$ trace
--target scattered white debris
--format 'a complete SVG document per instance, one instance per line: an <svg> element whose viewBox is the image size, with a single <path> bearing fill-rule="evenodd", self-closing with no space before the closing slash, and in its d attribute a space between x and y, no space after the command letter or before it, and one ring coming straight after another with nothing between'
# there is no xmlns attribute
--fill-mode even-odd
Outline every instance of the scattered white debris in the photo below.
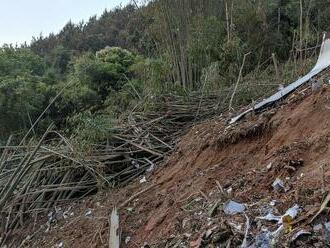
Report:
<svg viewBox="0 0 330 248"><path fill-rule="evenodd" d="M318 225L313 226L313 230L314 232L318 232L322 230L323 228L322 224L318 224Z"/></svg>
<svg viewBox="0 0 330 248"><path fill-rule="evenodd" d="M292 208L288 209L286 212L282 217L278 223L281 224L283 223L283 218L289 216L293 219L295 219L297 216L300 210L300 209L299 205L295 204Z"/></svg>
<svg viewBox="0 0 330 248"><path fill-rule="evenodd" d="M266 216L256 217L256 219L271 221L279 222L281 220L282 216L277 216L272 213L268 213Z"/></svg>
<svg viewBox="0 0 330 248"><path fill-rule="evenodd" d="M211 236L215 229L216 231L217 227L218 226L214 226L214 227L206 231L204 235L205 239L207 239Z"/></svg>
<svg viewBox="0 0 330 248"><path fill-rule="evenodd" d="M226 191L228 195L231 195L233 191L232 187L231 187L226 190Z"/></svg>
<svg viewBox="0 0 330 248"><path fill-rule="evenodd" d="M189 238L193 235L192 234L188 233L184 233L183 236L187 238Z"/></svg>
<svg viewBox="0 0 330 248"><path fill-rule="evenodd" d="M272 162L271 162L267 165L266 169L267 167L267 170L270 170L272 167Z"/></svg>
<svg viewBox="0 0 330 248"><path fill-rule="evenodd" d="M125 243L126 245L131 241L131 237L129 236L128 235L125 239Z"/></svg>
<svg viewBox="0 0 330 248"><path fill-rule="evenodd" d="M269 204L271 206L275 206L277 202L276 200L272 200Z"/></svg>
<svg viewBox="0 0 330 248"><path fill-rule="evenodd" d="M240 232L241 232L243 227L242 224L239 224L232 222L229 221L228 224L233 228Z"/></svg>
<svg viewBox="0 0 330 248"><path fill-rule="evenodd" d="M92 215L92 209L88 208L85 213L85 215L86 217Z"/></svg>
<svg viewBox="0 0 330 248"><path fill-rule="evenodd" d="M271 247L270 244L271 243L270 240L271 234L268 230L262 232L256 236L256 240L254 246L251 247L265 248L269 248Z"/></svg>
<svg viewBox="0 0 330 248"><path fill-rule="evenodd" d="M231 201L226 202L223 209L226 214L233 215L240 213L243 213L245 210L245 205L240 203L238 203L234 201L230 200Z"/></svg>
<svg viewBox="0 0 330 248"><path fill-rule="evenodd" d="M306 235L311 235L311 233L307 231L303 230L301 230L294 234L293 238L292 236L292 241L294 241L300 237Z"/></svg>
<svg viewBox="0 0 330 248"><path fill-rule="evenodd" d="M327 241L330 241L330 222L328 222L324 224L326 229L326 233L325 234Z"/></svg>
<svg viewBox="0 0 330 248"><path fill-rule="evenodd" d="M281 179L278 178L273 182L272 187L275 189L273 190L279 191L285 188L284 183Z"/></svg>
<svg viewBox="0 0 330 248"><path fill-rule="evenodd" d="M72 208L71 205L67 210L63 212L63 218L66 219L70 217L73 212L70 213L70 212Z"/></svg>
<svg viewBox="0 0 330 248"><path fill-rule="evenodd" d="M141 179L140 180L141 185L142 183L146 183L147 181L145 176Z"/></svg>
<svg viewBox="0 0 330 248"><path fill-rule="evenodd" d="M133 212L133 208L131 207L125 209L129 212Z"/></svg>
<svg viewBox="0 0 330 248"><path fill-rule="evenodd" d="M154 169L154 164L152 164L147 170L147 172L152 172Z"/></svg>
<svg viewBox="0 0 330 248"><path fill-rule="evenodd" d="M277 242L277 241L280 236L284 231L284 227L282 224L277 230L271 233L271 245L275 247L275 245Z"/></svg>
<svg viewBox="0 0 330 248"><path fill-rule="evenodd" d="M139 163L134 160L131 161L133 162L131 162L133 166L137 169L141 168L140 167Z"/></svg>
<svg viewBox="0 0 330 248"><path fill-rule="evenodd" d="M55 248L62 248L63 246L63 242L61 242L57 244L56 243Z"/></svg>
<svg viewBox="0 0 330 248"><path fill-rule="evenodd" d="M330 233L330 222L326 222L328 223L325 223L325 226L328 232L329 231Z"/></svg>

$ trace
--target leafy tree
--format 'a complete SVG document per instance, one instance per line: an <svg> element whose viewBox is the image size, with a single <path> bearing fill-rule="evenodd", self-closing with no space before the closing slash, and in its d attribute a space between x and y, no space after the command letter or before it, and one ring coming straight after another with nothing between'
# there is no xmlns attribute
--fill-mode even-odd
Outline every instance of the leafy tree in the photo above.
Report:
<svg viewBox="0 0 330 248"><path fill-rule="evenodd" d="M6 46L0 49L0 113L1 125L0 136L7 136L10 132L24 130L29 127L39 112L43 107L45 103L47 94L47 85L44 80L43 74L45 71L43 60L29 49L20 49Z"/></svg>

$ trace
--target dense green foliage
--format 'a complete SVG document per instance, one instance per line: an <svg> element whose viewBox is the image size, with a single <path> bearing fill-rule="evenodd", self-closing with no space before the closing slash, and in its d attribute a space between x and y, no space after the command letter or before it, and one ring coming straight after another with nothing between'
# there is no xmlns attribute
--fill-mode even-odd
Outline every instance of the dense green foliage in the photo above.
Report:
<svg viewBox="0 0 330 248"><path fill-rule="evenodd" d="M99 139L105 135L104 130L109 130L123 112L135 107L137 103L154 100L164 92L182 94L195 90L222 91L230 91L237 78L244 54L251 52L244 67L245 81L250 83L236 100L237 104L247 103L262 95L263 91L260 87L254 88L260 79L265 83L265 74L269 78L287 80L295 77L300 73L308 58L317 55L317 49L306 49L320 43L323 31L327 31L330 8L326 1L306 0L301 1L293 0L284 1L272 0L154 0L143 6L139 7L132 5L104 12L98 19L95 15L86 22L76 24L70 22L57 34L51 34L46 37L33 38L31 45L23 47L3 46L0 51L0 140L8 137L10 133L21 133L29 128L59 91L64 91L47 112L38 128L42 129L49 122L54 122L58 127L71 133ZM279 63L280 75L275 74L271 57L274 52ZM261 74L260 78L256 78L254 72ZM276 85L280 82L269 82ZM288 67L292 73L288 73Z"/></svg>

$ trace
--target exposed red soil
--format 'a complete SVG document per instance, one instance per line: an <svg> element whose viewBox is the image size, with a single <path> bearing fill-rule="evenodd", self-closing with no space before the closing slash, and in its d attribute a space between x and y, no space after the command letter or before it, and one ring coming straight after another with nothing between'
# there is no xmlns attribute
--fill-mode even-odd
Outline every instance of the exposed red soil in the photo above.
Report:
<svg viewBox="0 0 330 248"><path fill-rule="evenodd" d="M294 94L283 104L256 116L250 116L234 126L227 127L225 118L215 118L192 128L187 135L182 138L176 150L167 160L162 167L147 176L147 183L136 182L124 188L101 193L71 206L75 216L57 222L48 233L39 232L25 244L31 247L52 247L63 242L63 247L108 247L108 232L109 228L108 217L114 205L118 206L133 195L153 185L151 189L139 195L119 210L120 214L123 241L130 237L127 247L140 247L146 244L152 247L184 247L198 247L201 235L207 230L216 225L221 236L216 243L222 238L227 241L232 234L231 247L237 247L242 240L245 222L245 216L225 216L220 208L215 208L215 214L211 210L216 203L222 204L229 198L248 205L250 213L260 214L260 204L278 200L277 210L282 214L295 203L299 204L303 209L294 228L303 227L310 229L307 212L318 210L324 196L321 190L323 180L325 191L329 191L330 171L330 152L329 148L330 134L330 89L325 87L320 91L313 94L309 88ZM275 178L282 178L287 188L287 192L275 192L271 186ZM233 236L228 225L232 222L243 225L243 233ZM319 241L310 240L306 247L317 247ZM222 193L217 184L221 185L225 191L230 189L228 194ZM86 210L92 208L92 215L85 216ZM45 223L48 218L40 219ZM252 231L257 227L253 226Z"/></svg>

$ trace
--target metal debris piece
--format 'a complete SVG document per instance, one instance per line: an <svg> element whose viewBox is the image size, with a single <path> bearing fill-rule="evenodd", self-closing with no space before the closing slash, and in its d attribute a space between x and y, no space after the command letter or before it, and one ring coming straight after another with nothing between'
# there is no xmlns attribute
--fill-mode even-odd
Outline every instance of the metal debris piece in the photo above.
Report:
<svg viewBox="0 0 330 248"><path fill-rule="evenodd" d="M55 248L62 248L63 246L63 242L61 242L57 244L56 243Z"/></svg>
<svg viewBox="0 0 330 248"><path fill-rule="evenodd" d="M86 217L92 215L92 209L88 208L85 213L85 215Z"/></svg>
<svg viewBox="0 0 330 248"><path fill-rule="evenodd" d="M326 230L325 234L327 241L330 241L330 222L326 222L328 223L325 223L325 228Z"/></svg>
<svg viewBox="0 0 330 248"><path fill-rule="evenodd" d="M238 121L251 112L259 111L266 107L267 107L280 100L294 91L299 87L307 82L312 78L328 67L330 66L329 55L330 57L330 39L325 39L325 35L321 48L318 60L314 68L306 75L300 78L296 81L290 84L284 88L273 95L265 99L251 108L231 119L229 123L231 125Z"/></svg>
<svg viewBox="0 0 330 248"><path fill-rule="evenodd" d="M323 228L322 224L318 224L318 225L313 226L313 230L314 232L318 232L322 230Z"/></svg>
<svg viewBox="0 0 330 248"><path fill-rule="evenodd" d="M214 227L210 229L205 232L204 237L206 239L210 238L213 233L218 227L219 226L214 226Z"/></svg>
<svg viewBox="0 0 330 248"><path fill-rule="evenodd" d="M140 167L139 163L134 160L131 161L133 162L131 162L133 166L137 169L141 168Z"/></svg>
<svg viewBox="0 0 330 248"><path fill-rule="evenodd" d="M284 189L285 188L284 183L281 179L278 178L273 182L272 187L275 189L273 190L279 191Z"/></svg>
<svg viewBox="0 0 330 248"><path fill-rule="evenodd" d="M119 226L119 217L118 212L116 207L114 207L109 220L110 224L109 239L109 248L118 248L120 247L120 243Z"/></svg>
<svg viewBox="0 0 330 248"><path fill-rule="evenodd" d="M293 235L292 240L293 241L297 240L299 237L306 235L311 235L311 233L307 231L303 230L301 230L299 231Z"/></svg>
<svg viewBox="0 0 330 248"><path fill-rule="evenodd" d="M290 217L291 219L295 219L297 216L300 210L300 209L299 205L295 204L291 209L290 207L282 217L279 222L279 224L282 224L283 223L283 219L286 217Z"/></svg>
<svg viewBox="0 0 330 248"><path fill-rule="evenodd" d="M280 236L284 231L284 227L282 224L277 230L271 233L271 246L274 247L275 247L276 242L277 243Z"/></svg>
<svg viewBox="0 0 330 248"><path fill-rule="evenodd" d="M271 246L271 233L268 231L264 231L262 232L256 236L255 244L254 247L257 248L270 248Z"/></svg>
<svg viewBox="0 0 330 248"><path fill-rule="evenodd" d="M131 241L131 237L129 236L128 235L125 239L125 243L126 245Z"/></svg>
<svg viewBox="0 0 330 248"><path fill-rule="evenodd" d="M140 180L141 185L142 183L146 183L147 181L145 176L141 179Z"/></svg>
<svg viewBox="0 0 330 248"><path fill-rule="evenodd" d="M267 165L266 169L267 167L267 170L270 170L272 167L272 162L271 162Z"/></svg>
<svg viewBox="0 0 330 248"><path fill-rule="evenodd" d="M226 214L233 215L240 213L243 213L245 210L246 209L244 204L239 203L231 200L229 200L229 201L225 203L223 209Z"/></svg>
<svg viewBox="0 0 330 248"><path fill-rule="evenodd" d="M231 195L233 191L233 188L231 187L229 187L226 191L228 195Z"/></svg>
<svg viewBox="0 0 330 248"><path fill-rule="evenodd" d="M281 220L282 216L277 216L272 213L269 213L265 216L256 217L256 219L263 220L272 221L279 222Z"/></svg>

